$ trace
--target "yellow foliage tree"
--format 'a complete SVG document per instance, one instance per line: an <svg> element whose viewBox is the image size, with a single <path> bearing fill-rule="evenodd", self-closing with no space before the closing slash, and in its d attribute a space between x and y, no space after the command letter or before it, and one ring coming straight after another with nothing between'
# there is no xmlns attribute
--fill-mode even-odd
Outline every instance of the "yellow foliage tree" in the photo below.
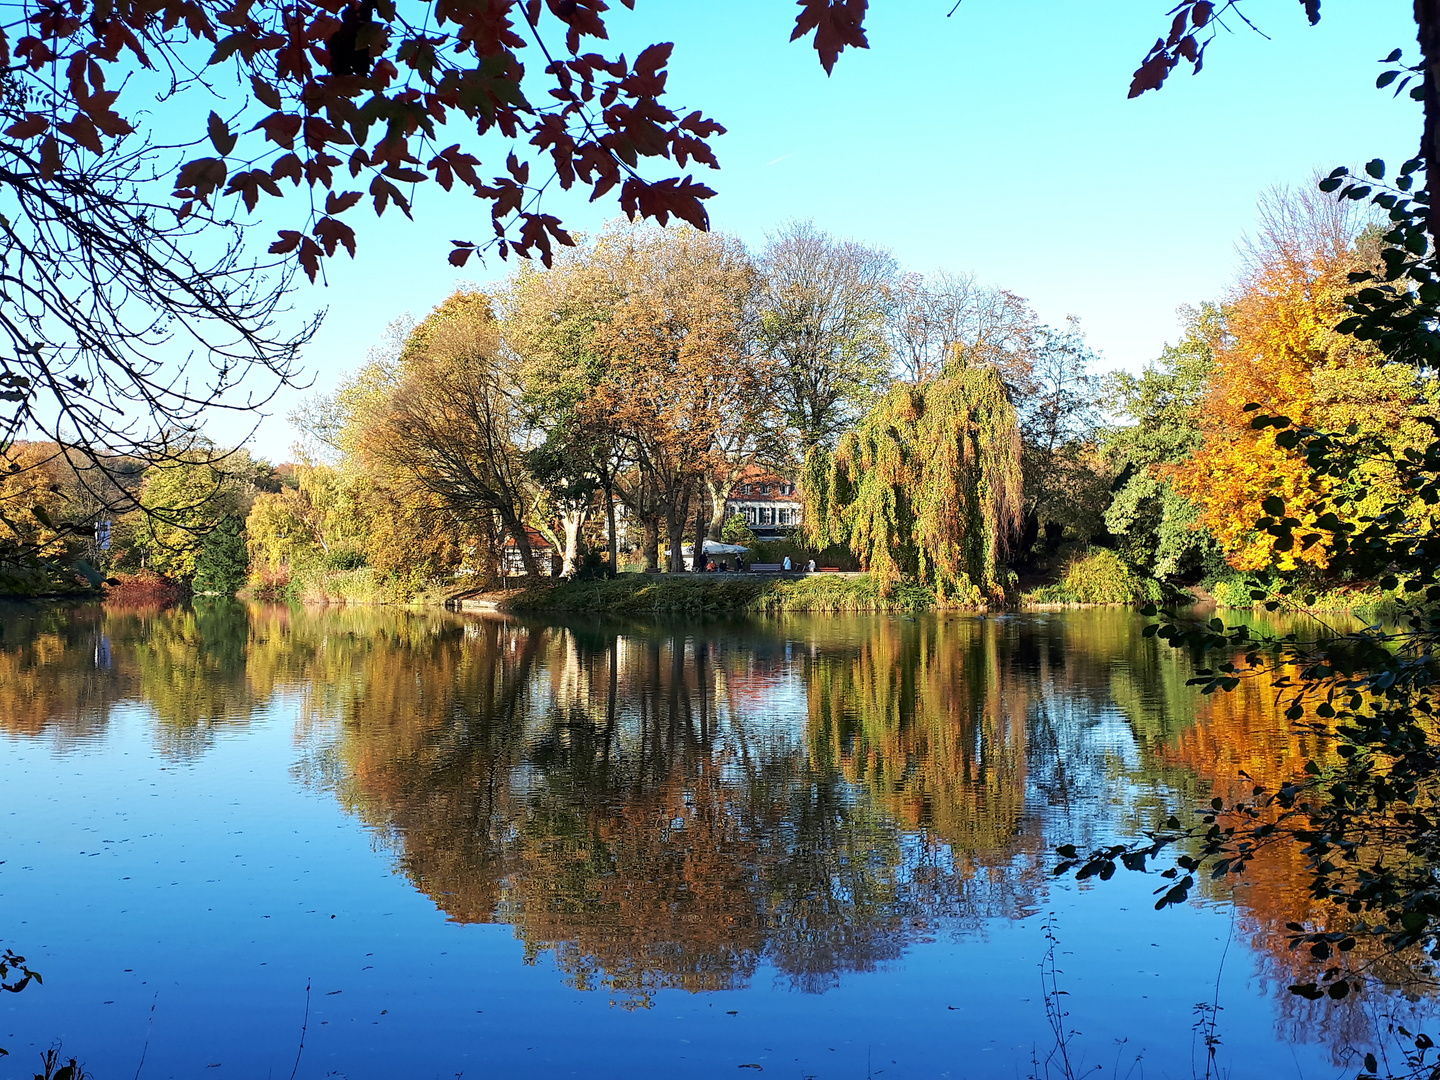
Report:
<svg viewBox="0 0 1440 1080"><path fill-rule="evenodd" d="M1273 427L1251 428L1252 403L1261 415L1284 415L1296 424L1341 430L1353 422L1363 431L1387 431L1397 449L1420 442L1421 388L1411 369L1385 365L1377 349L1333 329L1349 313L1343 299L1355 290L1347 275L1372 264L1379 249L1373 234L1349 207L1315 191L1275 190L1262 203L1259 233L1248 243L1246 267L1223 308L1222 326L1214 342L1215 370L1201 413L1202 448L1169 471L1177 489L1200 508L1199 523L1213 533L1233 566L1241 570L1314 568L1323 571L1328 559L1322 545L1288 547L1257 527L1266 498L1278 495L1300 522L1296 535L1308 533L1323 510L1317 505L1335 494L1335 481L1315 473L1300 454L1277 444ZM1363 486L1371 497L1350 510L1351 518L1374 508L1395 491L1393 476L1382 460L1370 464Z"/></svg>

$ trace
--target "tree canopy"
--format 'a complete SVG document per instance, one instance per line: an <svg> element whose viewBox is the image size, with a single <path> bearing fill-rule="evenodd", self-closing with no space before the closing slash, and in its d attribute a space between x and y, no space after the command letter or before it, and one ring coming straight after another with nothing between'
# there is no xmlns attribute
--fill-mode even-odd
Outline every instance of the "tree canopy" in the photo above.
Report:
<svg viewBox="0 0 1440 1080"><path fill-rule="evenodd" d="M815 544L847 543L866 568L890 588L906 576L935 585L940 602L976 605L1003 603L1006 589L1001 562L1024 513L1019 420L1000 375L992 368L955 367L936 379L894 386L856 428L842 437L833 455L817 448L807 459L804 480L807 528Z"/></svg>

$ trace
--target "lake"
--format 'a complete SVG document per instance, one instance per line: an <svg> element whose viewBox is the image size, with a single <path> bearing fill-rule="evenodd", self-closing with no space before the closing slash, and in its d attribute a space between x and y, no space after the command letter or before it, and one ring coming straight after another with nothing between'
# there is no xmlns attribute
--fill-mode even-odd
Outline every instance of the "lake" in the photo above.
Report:
<svg viewBox="0 0 1440 1080"><path fill-rule="evenodd" d="M1428 999L1376 991L1342 1002L1304 1002L1285 988L1313 969L1289 945L1285 924L1309 912L1299 856L1260 860L1237 889L1206 882L1185 907L1154 911L1157 876L1122 873L1104 884L1054 877L1055 846L1127 837L1237 787L1240 769L1273 787L1318 749L1288 726L1264 686L1206 699L1187 686L1188 659L1142 633L1143 617L1124 610L914 617L812 617L696 623L554 623L379 609L301 609L200 603L186 609L8 608L0 620L0 944L26 956L45 984L0 997L0 1076L32 1076L41 1051L57 1042L97 1077L732 1077L843 1078L1060 1076L1054 1010L1075 1075L1181 1077L1206 1074L1205 1022L1214 1017L1220 1069L1234 1076L1352 1077L1386 1015L1430 1012Z"/></svg>

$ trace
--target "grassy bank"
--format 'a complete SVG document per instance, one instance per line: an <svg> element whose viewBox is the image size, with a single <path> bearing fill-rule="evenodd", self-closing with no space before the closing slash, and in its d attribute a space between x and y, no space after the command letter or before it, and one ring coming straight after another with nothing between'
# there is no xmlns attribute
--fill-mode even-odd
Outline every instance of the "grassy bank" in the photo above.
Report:
<svg viewBox="0 0 1440 1080"><path fill-rule="evenodd" d="M846 612L925 611L935 607L934 590L914 585L901 585L888 597L882 595L877 583L869 576L851 577L816 575L800 579L786 579L754 575L672 576L668 575L622 574L615 579L537 584L506 596L502 605L509 610L530 613L598 613L628 615L676 614L685 615L802 612Z"/></svg>
<svg viewBox="0 0 1440 1080"><path fill-rule="evenodd" d="M457 582L419 578L383 577L367 566L343 569L314 565L289 573L268 573L253 575L241 598L265 602L296 603L315 605L378 605L431 606L440 605L461 586Z"/></svg>

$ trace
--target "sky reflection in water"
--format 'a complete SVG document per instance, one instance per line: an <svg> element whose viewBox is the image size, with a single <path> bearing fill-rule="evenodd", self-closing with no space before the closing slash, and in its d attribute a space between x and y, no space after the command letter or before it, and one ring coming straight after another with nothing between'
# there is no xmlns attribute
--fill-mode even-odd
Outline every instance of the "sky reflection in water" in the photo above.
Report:
<svg viewBox="0 0 1440 1080"><path fill-rule="evenodd" d="M207 605L184 611L13 610L0 617L0 938L45 974L45 986L0 999L0 1076L30 1076L37 1052L58 1039L99 1077L174 1077L290 1075L310 1011L298 1076L737 1076L762 1071L788 1077L1026 1076L1053 1045L1039 986L1046 914L1054 912L1074 1056L1127 1076L1191 1076L1195 1004L1220 994L1222 1057L1240 1075L1335 1076L1385 1001L1306 1003L1285 993L1303 963L1287 949L1284 923L1306 912L1299 860L1259 864L1233 907L1215 887L1185 910L1151 911L1155 878L1126 875L1092 889L1050 877L1054 845L1127 835L1232 785L1239 768L1273 783L1313 751L1282 722L1264 689L1206 702L1187 687L1185 659L1141 633L1133 612L1093 611L991 618L800 618L750 623L548 625L437 614Z"/></svg>

